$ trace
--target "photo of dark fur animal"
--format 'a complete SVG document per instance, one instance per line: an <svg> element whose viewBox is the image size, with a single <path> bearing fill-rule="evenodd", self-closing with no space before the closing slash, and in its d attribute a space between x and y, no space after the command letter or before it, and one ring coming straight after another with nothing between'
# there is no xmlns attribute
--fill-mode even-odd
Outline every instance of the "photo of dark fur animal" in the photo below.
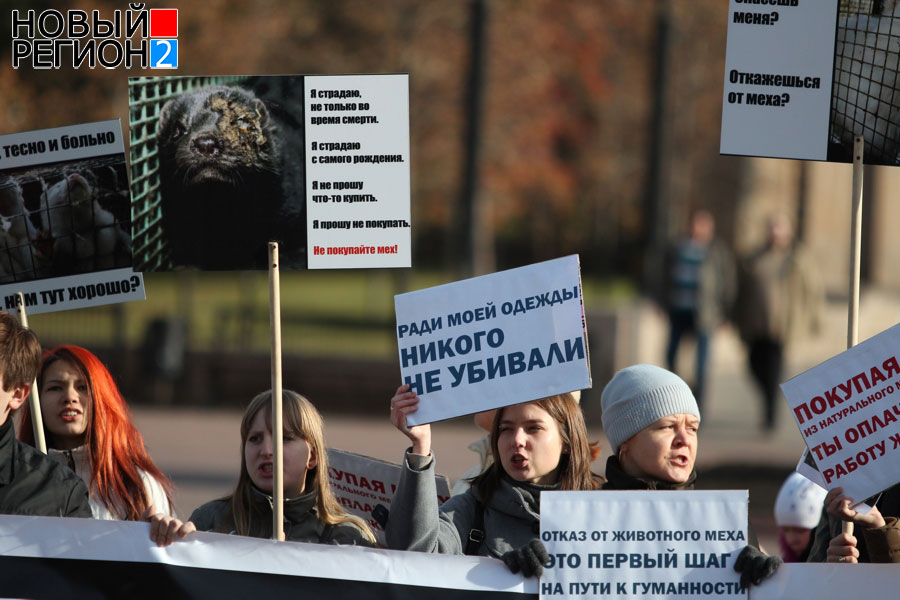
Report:
<svg viewBox="0 0 900 600"><path fill-rule="evenodd" d="M163 234L172 264L210 270L261 269L266 267L268 241L279 241L282 268L301 268L305 267L305 242L302 115L302 77L253 77L241 87L213 86L196 89L168 101L161 110L157 130Z"/></svg>
<svg viewBox="0 0 900 600"><path fill-rule="evenodd" d="M9 171L0 176L0 284L4 284L128 267L132 264L129 206L130 200L124 157L118 156Z"/></svg>

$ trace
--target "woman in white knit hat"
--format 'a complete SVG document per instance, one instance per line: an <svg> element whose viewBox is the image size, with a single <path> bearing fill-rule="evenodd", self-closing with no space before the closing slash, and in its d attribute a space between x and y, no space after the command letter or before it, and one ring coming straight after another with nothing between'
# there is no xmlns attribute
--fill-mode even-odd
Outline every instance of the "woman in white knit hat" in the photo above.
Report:
<svg viewBox="0 0 900 600"><path fill-rule="evenodd" d="M601 393L602 422L612 453L607 463L605 490L679 490L692 489L696 479L694 468L698 445L697 435L701 418L696 401L688 385L674 373L650 364L639 364L619 370ZM741 574L741 585L758 584L775 572L782 562L778 556L766 556L755 546L746 546L735 562L734 569Z"/></svg>

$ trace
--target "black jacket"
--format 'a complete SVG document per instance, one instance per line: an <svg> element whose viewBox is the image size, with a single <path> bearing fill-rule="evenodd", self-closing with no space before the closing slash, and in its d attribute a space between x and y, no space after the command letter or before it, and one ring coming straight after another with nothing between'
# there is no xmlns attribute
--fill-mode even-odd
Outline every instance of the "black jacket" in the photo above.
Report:
<svg viewBox="0 0 900 600"><path fill-rule="evenodd" d="M7 418L5 423L0 426L0 514L88 518L92 517L87 488L83 480L70 469L15 438L12 418Z"/></svg>
<svg viewBox="0 0 900 600"><path fill-rule="evenodd" d="M613 455L608 458L606 470L607 481L603 488L605 490L693 490L697 479L697 470L692 471L687 481L679 484L644 478L636 478L626 473L617 457ZM752 525L748 521L748 544L759 550L758 538Z"/></svg>
<svg viewBox="0 0 900 600"><path fill-rule="evenodd" d="M616 455L611 455L607 461L605 476L607 480L603 487L604 490L693 490L697 476L696 471L692 471L687 481L680 484L669 483L657 480L633 477L625 472Z"/></svg>

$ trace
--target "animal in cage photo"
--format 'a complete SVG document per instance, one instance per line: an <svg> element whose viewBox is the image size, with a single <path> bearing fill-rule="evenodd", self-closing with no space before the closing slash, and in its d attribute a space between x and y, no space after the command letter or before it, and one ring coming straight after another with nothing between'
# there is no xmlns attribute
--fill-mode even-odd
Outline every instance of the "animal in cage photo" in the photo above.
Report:
<svg viewBox="0 0 900 600"><path fill-rule="evenodd" d="M840 0L839 7L832 98L832 107L828 159L834 161L852 162L853 136L862 135L864 139L864 161L869 164L900 165L900 95L898 73L898 59L900 55L900 0Z"/></svg>
<svg viewBox="0 0 900 600"><path fill-rule="evenodd" d="M287 268L305 268L305 184L304 179L302 77L278 76L251 77L240 85L213 85L190 90L168 100L160 109L156 132L159 161L159 181L162 234L172 265L194 267L207 270L260 269L267 265L267 242L279 240L281 266Z"/></svg>
<svg viewBox="0 0 900 600"><path fill-rule="evenodd" d="M123 156L112 159L97 159L10 171L0 174L0 285L118 268L130 267L132 261L129 210L130 200L127 177Z"/></svg>

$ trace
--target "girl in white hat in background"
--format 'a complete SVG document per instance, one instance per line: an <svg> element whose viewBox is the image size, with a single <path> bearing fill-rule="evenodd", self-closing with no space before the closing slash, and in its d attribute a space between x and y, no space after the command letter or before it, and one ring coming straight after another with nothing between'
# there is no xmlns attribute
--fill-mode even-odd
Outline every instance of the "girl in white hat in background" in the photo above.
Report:
<svg viewBox="0 0 900 600"><path fill-rule="evenodd" d="M779 531L779 545L783 562L806 562L812 545L812 534L819 521L826 494L826 490L796 472L792 472L784 482L776 498L774 510L776 523Z"/></svg>

